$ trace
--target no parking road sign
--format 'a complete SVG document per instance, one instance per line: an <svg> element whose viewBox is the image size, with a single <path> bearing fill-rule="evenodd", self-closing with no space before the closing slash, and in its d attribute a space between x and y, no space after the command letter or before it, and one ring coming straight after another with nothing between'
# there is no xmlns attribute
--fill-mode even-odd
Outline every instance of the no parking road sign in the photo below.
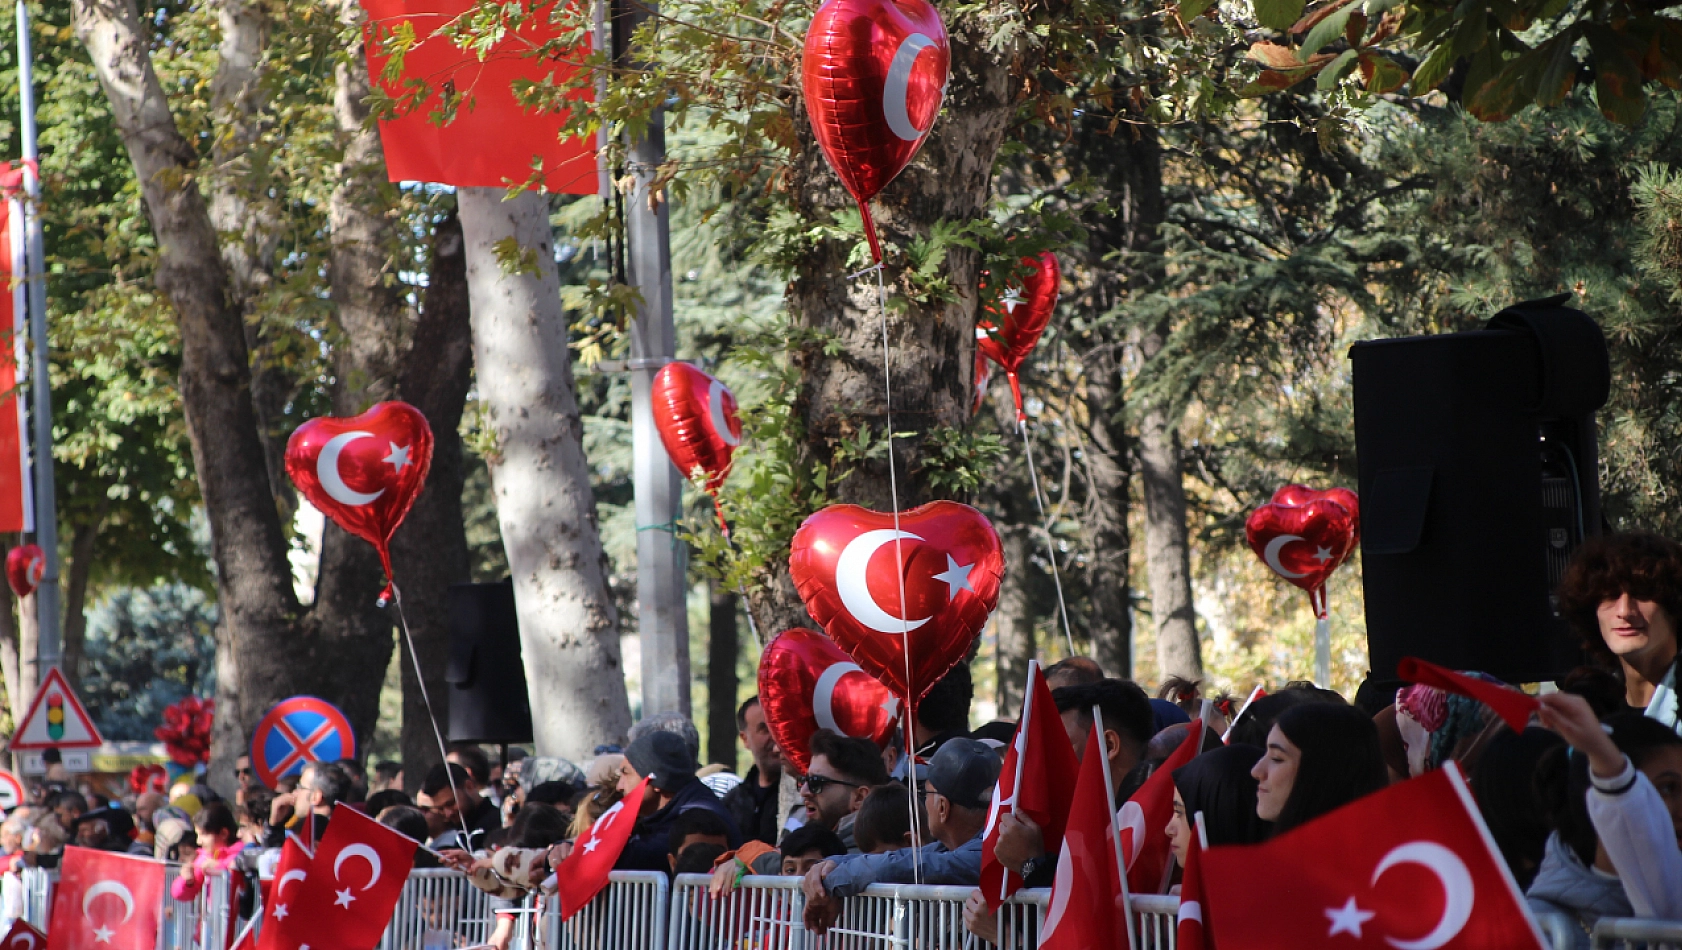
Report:
<svg viewBox="0 0 1682 950"><path fill-rule="evenodd" d="M347 718L333 705L315 697L299 696L283 700L271 709L258 724L253 736L251 758L257 776L268 788L274 788L280 778L298 774L306 763L317 761L335 761L355 757L355 739Z"/></svg>

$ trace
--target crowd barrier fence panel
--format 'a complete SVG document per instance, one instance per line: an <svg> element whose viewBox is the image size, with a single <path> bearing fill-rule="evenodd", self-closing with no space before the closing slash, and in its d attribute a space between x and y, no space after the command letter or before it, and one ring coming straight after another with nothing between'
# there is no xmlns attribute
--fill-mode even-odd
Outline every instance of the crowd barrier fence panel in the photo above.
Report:
<svg viewBox="0 0 1682 950"><path fill-rule="evenodd" d="M56 881L56 872L34 867L24 867L19 876L23 886L21 917L37 929L45 930L50 912L52 892Z"/></svg>
<svg viewBox="0 0 1682 950"><path fill-rule="evenodd" d="M429 945L437 945L449 935L443 946L469 946L485 943L494 928L494 916L490 906L490 895L471 884L466 875L451 869L415 869L405 883L388 926L379 945L379 950L418 950Z"/></svg>
<svg viewBox="0 0 1682 950"><path fill-rule="evenodd" d="M559 900L552 897L545 899L547 906L541 916L544 950L665 950L671 901L671 882L665 873L645 871L612 871L605 889L568 921L561 921ZM745 950L739 946L731 950Z"/></svg>
<svg viewBox="0 0 1682 950"><path fill-rule="evenodd" d="M1595 950L1631 950L1643 946L1648 950L1675 950L1682 947L1682 921L1666 921L1650 919L1620 918L1602 918L1596 924L1592 932L1592 945Z"/></svg>
<svg viewBox="0 0 1682 950"><path fill-rule="evenodd" d="M1176 895L1131 895L1132 904L1139 950L1174 950L1177 944L1177 923L1180 900Z"/></svg>

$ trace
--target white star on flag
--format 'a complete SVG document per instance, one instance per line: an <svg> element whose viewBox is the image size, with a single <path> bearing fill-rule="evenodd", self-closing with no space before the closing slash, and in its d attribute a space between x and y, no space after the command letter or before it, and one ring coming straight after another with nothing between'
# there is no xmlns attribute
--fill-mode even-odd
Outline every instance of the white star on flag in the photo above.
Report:
<svg viewBox="0 0 1682 950"><path fill-rule="evenodd" d="M1026 302L1021 289L1016 287L1007 288L1000 301L1005 307L1008 313L1013 315L1016 307Z"/></svg>
<svg viewBox="0 0 1682 950"><path fill-rule="evenodd" d="M284 919L290 914L286 904L277 904L274 909L273 916L277 919Z"/></svg>
<svg viewBox="0 0 1682 950"><path fill-rule="evenodd" d="M600 845L600 838L593 836L584 845L583 850L586 854L591 853Z"/></svg>
<svg viewBox="0 0 1682 950"><path fill-rule="evenodd" d="M934 575L934 579L944 582L949 586L949 601L955 598L957 592L964 590L974 592L969 576L975 565L971 564L960 566L951 555L946 554L947 570L942 573Z"/></svg>
<svg viewBox="0 0 1682 950"><path fill-rule="evenodd" d="M1376 916L1375 912L1359 909L1354 897L1350 897L1346 904L1341 908L1327 908L1324 912L1332 924L1327 937L1343 933L1351 934L1358 939L1362 939L1362 925Z"/></svg>
<svg viewBox="0 0 1682 950"><path fill-rule="evenodd" d="M1323 563L1332 559L1333 554L1330 548L1324 547L1318 547L1313 558Z"/></svg>
<svg viewBox="0 0 1682 950"><path fill-rule="evenodd" d="M335 905L348 908L351 902L355 899L350 889L347 888L336 892Z"/></svg>
<svg viewBox="0 0 1682 950"><path fill-rule="evenodd" d="M114 933L111 929L101 926L94 931L95 942L104 943L111 943Z"/></svg>
<svg viewBox="0 0 1682 950"><path fill-rule="evenodd" d="M394 465L399 475L405 467L413 463L410 457L411 447L407 446L398 447L395 443L388 442L391 452L383 461Z"/></svg>

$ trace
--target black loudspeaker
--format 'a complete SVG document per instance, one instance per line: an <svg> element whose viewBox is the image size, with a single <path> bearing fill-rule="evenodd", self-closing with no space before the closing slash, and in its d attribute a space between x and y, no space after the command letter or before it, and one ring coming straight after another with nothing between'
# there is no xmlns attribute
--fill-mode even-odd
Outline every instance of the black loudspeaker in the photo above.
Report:
<svg viewBox="0 0 1682 950"><path fill-rule="evenodd" d="M1455 669L1481 670L1513 683L1556 680L1582 660L1574 635L1558 612L1555 591L1572 554L1601 524L1594 415L1609 394L1610 372L1605 337L1586 313L1564 307L1562 296L1517 305L1500 313L1480 332L1362 342L1352 348L1366 618L1372 676L1393 679L1398 661L1409 654Z"/></svg>
<svg viewBox="0 0 1682 950"><path fill-rule="evenodd" d="M449 740L501 744L530 743L534 737L512 583L505 581L500 583L452 585L448 590L451 648L445 677L449 685Z"/></svg>

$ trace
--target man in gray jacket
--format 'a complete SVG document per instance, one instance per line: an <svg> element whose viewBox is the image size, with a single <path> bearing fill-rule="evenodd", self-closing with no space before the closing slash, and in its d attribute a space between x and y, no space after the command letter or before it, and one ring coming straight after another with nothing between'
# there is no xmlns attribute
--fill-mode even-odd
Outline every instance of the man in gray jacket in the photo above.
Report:
<svg viewBox="0 0 1682 950"><path fill-rule="evenodd" d="M801 885L806 898L806 926L821 935L832 926L840 910L839 899L859 894L871 883L921 883L943 885L974 885L979 883L982 835L1001 762L986 744L966 738L953 738L944 743L928 764L923 801L932 842L917 850L907 849L872 855L851 855L828 859L808 871Z"/></svg>

